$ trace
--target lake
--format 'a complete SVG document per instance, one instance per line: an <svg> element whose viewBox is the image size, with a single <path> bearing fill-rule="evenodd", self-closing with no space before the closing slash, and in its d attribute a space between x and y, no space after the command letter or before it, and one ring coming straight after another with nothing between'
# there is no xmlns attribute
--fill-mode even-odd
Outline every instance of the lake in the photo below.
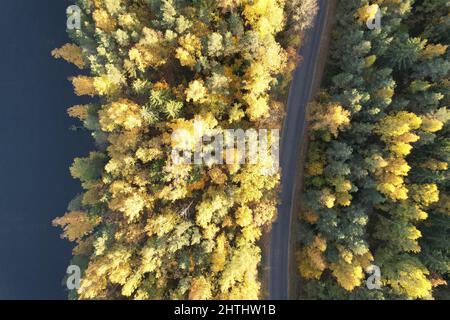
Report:
<svg viewBox="0 0 450 320"><path fill-rule="evenodd" d="M79 182L70 178L69 167L74 157L87 155L94 146L88 132L72 132L68 128L78 122L67 117L66 108L87 101L75 96L67 78L80 72L75 67L61 60L54 60L50 54L51 50L69 41L65 29L66 21L65 10L72 2L56 0L14 0L2 1L0 15L0 62L1 66L0 91L1 102L0 147L0 299L65 299L67 295L62 283L71 255L72 244L59 238L60 230L51 226L51 221L64 213L70 200L81 191Z"/></svg>

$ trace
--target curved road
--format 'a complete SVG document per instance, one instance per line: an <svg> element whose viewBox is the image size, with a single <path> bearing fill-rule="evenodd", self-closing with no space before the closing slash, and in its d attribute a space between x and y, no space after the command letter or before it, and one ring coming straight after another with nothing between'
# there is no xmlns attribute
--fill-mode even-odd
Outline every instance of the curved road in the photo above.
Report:
<svg viewBox="0 0 450 320"><path fill-rule="evenodd" d="M319 10L313 27L306 34L305 40L299 52L303 59L295 72L291 85L288 102L287 111L284 122L280 150L280 165L282 170L280 202L278 209L278 218L273 225L271 233L271 239L269 259L269 298L275 300L289 300L289 287L290 245L290 234L292 215L292 205L295 198L294 190L296 174L296 164L304 137L306 124L306 107L311 97L322 36L326 20L329 1L325 0L318 0Z"/></svg>

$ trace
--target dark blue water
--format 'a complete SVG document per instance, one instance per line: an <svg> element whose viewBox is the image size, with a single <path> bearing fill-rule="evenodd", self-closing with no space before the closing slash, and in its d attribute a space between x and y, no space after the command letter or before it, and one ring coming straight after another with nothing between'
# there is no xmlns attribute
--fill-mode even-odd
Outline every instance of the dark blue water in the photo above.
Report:
<svg viewBox="0 0 450 320"><path fill-rule="evenodd" d="M71 244L59 238L60 230L51 226L52 219L64 213L68 203L80 189L79 183L71 178L68 168L74 157L86 155L92 147L88 133L72 132L67 129L77 122L66 115L66 107L82 102L73 93L68 77L78 72L76 68L50 56L50 51L69 41L65 32L65 11L70 2L58 0L7 0L0 3L0 202L0 299L66 299L66 293L62 285L62 280L71 255Z"/></svg>

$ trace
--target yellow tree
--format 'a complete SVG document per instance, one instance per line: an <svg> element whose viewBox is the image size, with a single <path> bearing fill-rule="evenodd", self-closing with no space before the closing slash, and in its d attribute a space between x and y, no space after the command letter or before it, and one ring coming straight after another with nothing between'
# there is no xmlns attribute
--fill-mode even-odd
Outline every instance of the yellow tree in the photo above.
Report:
<svg viewBox="0 0 450 320"><path fill-rule="evenodd" d="M93 12L92 16L95 22L97 28L98 28L105 32L111 32L115 30L117 26L117 23L113 17L105 10L101 9L98 9Z"/></svg>
<svg viewBox="0 0 450 320"><path fill-rule="evenodd" d="M85 65L84 59L82 53L82 49L76 45L72 44L66 44L60 48L56 49L52 51L52 56L56 58L62 58L67 61L76 65L78 68L82 69L86 66Z"/></svg>
<svg viewBox="0 0 450 320"><path fill-rule="evenodd" d="M212 295L212 287L211 283L208 279L203 276L198 276L200 277L197 277L192 280L190 289L189 294L189 300L206 300L211 299Z"/></svg>
<svg viewBox="0 0 450 320"><path fill-rule="evenodd" d="M97 94L97 92L94 85L94 78L86 76L79 76L69 79L71 80L74 87L75 93L79 96L86 95L93 96Z"/></svg>
<svg viewBox="0 0 450 320"><path fill-rule="evenodd" d="M319 279L323 272L327 267L327 263L325 258L323 254L327 247L326 240L319 235L314 238L313 242L301 248L297 253L297 258L299 271L302 276L307 279Z"/></svg>
<svg viewBox="0 0 450 320"><path fill-rule="evenodd" d="M326 104L317 102L313 102L310 107L311 116L310 114L311 126L311 130L319 130L324 128L335 137L338 137L338 132L344 129L349 126L350 122L350 112L346 110L341 106L335 103L328 103Z"/></svg>
<svg viewBox="0 0 450 320"><path fill-rule="evenodd" d="M216 273L221 272L224 268L227 261L229 246L228 242L224 233L221 233L216 239L216 247L213 252L211 260L212 263L211 270Z"/></svg>
<svg viewBox="0 0 450 320"><path fill-rule="evenodd" d="M94 229L101 221L100 217L89 216L87 213L79 211L71 211L73 212L66 213L63 217L57 218L53 220L53 225L62 227L64 231L61 237L66 238L70 241L79 241L85 236L90 234Z"/></svg>
<svg viewBox="0 0 450 320"><path fill-rule="evenodd" d="M165 64L169 55L169 50L165 44L163 35L161 33L147 27L144 27L143 31L143 38L139 41L137 45L132 48L129 52L129 56L130 60L134 62L138 69L144 72L149 66L155 68Z"/></svg>
<svg viewBox="0 0 450 320"><path fill-rule="evenodd" d="M378 5L379 4L374 4L368 5L370 4L365 4L363 7L359 8L355 14L355 16L358 20L361 23L365 23L369 20L370 20L374 19L376 14L380 9Z"/></svg>
<svg viewBox="0 0 450 320"><path fill-rule="evenodd" d="M139 106L133 102L124 98L107 105L100 111L99 116L99 120L102 130L107 132L111 132L116 129L121 127L128 130L141 127L143 123L142 115Z"/></svg>
<svg viewBox="0 0 450 320"><path fill-rule="evenodd" d="M269 34L273 34L282 30L284 26L284 16L283 12L284 0L255 0L247 3L244 8L243 14L249 24L259 33L262 39Z"/></svg>
<svg viewBox="0 0 450 320"><path fill-rule="evenodd" d="M341 286L348 291L352 291L356 287L360 285L364 277L364 271L370 264L373 258L369 251L364 254L360 255L356 255L346 249L338 247L340 254L337 262L331 263L330 266L333 275Z"/></svg>

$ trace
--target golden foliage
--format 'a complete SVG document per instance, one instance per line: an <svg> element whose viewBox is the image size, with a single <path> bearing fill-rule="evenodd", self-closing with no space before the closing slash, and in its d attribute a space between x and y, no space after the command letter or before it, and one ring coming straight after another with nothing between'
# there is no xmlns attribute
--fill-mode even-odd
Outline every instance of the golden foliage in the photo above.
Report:
<svg viewBox="0 0 450 320"><path fill-rule="evenodd" d="M369 252L365 254L361 255L353 255L350 251L340 248L340 256L337 262L330 264L330 268L334 277L336 277L337 282L345 289L348 291L352 291L356 287L360 285L364 277L364 270L369 264L373 259L372 255Z"/></svg>
<svg viewBox="0 0 450 320"><path fill-rule="evenodd" d="M106 106L100 111L99 116L99 120L102 130L107 132L111 132L116 129L120 127L124 128L126 130L131 130L142 126L143 122L139 106L131 101L126 99L121 99Z"/></svg>
<svg viewBox="0 0 450 320"><path fill-rule="evenodd" d="M56 49L54 49L51 53L53 57L58 58L62 58L67 61L76 65L78 68L83 69L85 66L85 64L82 53L82 49L76 45L72 44L66 44L60 48Z"/></svg>
<svg viewBox="0 0 450 320"><path fill-rule="evenodd" d="M87 119L88 113L88 106L84 105L75 105L67 110L70 117L77 118L82 121Z"/></svg>
<svg viewBox="0 0 450 320"><path fill-rule="evenodd" d="M350 121L350 112L346 110L341 106L337 104L333 103L325 104L316 102L312 102L310 106L311 114L311 129L316 131L324 128L328 130L332 135L336 137L338 136L338 132L343 130L349 125Z"/></svg>
<svg viewBox="0 0 450 320"><path fill-rule="evenodd" d="M79 96L86 95L93 96L97 94L96 90L94 86L94 78L89 77L85 76L79 76L71 78L72 83L74 87L75 93Z"/></svg>
<svg viewBox="0 0 450 320"><path fill-rule="evenodd" d="M435 58L435 57L444 55L448 47L448 45L436 44L429 44L428 43L422 52L422 57L425 59L430 59Z"/></svg>
<svg viewBox="0 0 450 320"><path fill-rule="evenodd" d="M97 225L101 222L101 218L97 217L90 217L87 213L79 211L74 211L66 213L63 217L53 219L53 225L62 227L64 231L62 237L62 238L66 238L70 241L79 241L84 237L92 232Z"/></svg>
<svg viewBox="0 0 450 320"><path fill-rule="evenodd" d="M307 245L300 249L297 253L297 259L299 266L299 271L302 276L307 279L319 279L323 272L327 267L327 263L323 254L327 247L326 240L320 236L316 236L311 244Z"/></svg>
<svg viewBox="0 0 450 320"><path fill-rule="evenodd" d="M98 9L94 11L92 16L95 22L97 28L98 28L105 32L111 32L115 30L117 25L117 23L109 14L106 10L100 9Z"/></svg>
<svg viewBox="0 0 450 320"><path fill-rule="evenodd" d="M212 298L212 286L210 280L202 276L200 276L192 280L191 287L189 293L189 300L207 300Z"/></svg>
<svg viewBox="0 0 450 320"><path fill-rule="evenodd" d="M370 20L374 19L376 14L380 9L378 5L379 4L374 4L368 5L370 4L365 4L364 6L358 9L355 15L359 22L364 24L369 20Z"/></svg>

